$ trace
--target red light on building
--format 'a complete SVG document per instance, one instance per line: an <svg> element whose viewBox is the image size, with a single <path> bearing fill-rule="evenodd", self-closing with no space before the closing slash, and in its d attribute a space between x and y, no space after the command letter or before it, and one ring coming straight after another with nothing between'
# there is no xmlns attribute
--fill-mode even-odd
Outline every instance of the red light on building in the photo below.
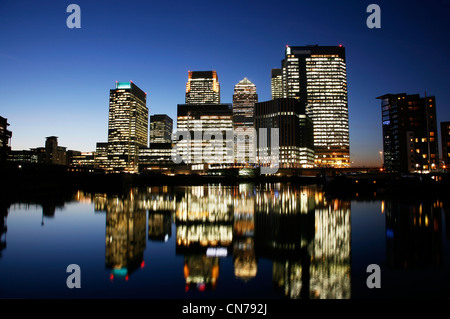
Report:
<svg viewBox="0 0 450 319"><path fill-rule="evenodd" d="M129 276L128 273L125 277L125 280L128 281L129 280Z"/></svg>
<svg viewBox="0 0 450 319"><path fill-rule="evenodd" d="M141 269L145 267L145 261L142 261L141 266L140 264Z"/></svg>
<svg viewBox="0 0 450 319"><path fill-rule="evenodd" d="M110 274L110 277L109 277L112 282L114 278L114 275L112 274Z"/></svg>

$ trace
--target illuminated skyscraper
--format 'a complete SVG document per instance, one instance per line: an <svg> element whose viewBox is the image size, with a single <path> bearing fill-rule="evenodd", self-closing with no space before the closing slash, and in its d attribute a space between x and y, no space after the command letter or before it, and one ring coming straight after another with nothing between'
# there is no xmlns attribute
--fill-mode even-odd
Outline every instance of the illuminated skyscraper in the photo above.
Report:
<svg viewBox="0 0 450 319"><path fill-rule="evenodd" d="M251 158L255 159L255 154L251 153L250 147L254 147L253 146L248 137L249 133L253 139L252 130L254 126L254 106L258 101L258 96L256 92L256 86L246 78L245 78L235 85L233 99L233 128L235 136L237 140L235 144L235 154L241 155L239 158L245 162L249 162Z"/></svg>
<svg viewBox="0 0 450 319"><path fill-rule="evenodd" d="M450 164L450 122L441 122L441 138L443 158L444 165L448 168Z"/></svg>
<svg viewBox="0 0 450 319"><path fill-rule="evenodd" d="M146 105L146 94L131 81L129 82L116 82L116 88L110 91L109 122L108 127L108 162L110 170L136 172L138 169L138 152L139 148L148 147L148 109Z"/></svg>
<svg viewBox="0 0 450 319"><path fill-rule="evenodd" d="M421 98L419 94L409 95L403 93L401 94L387 94L377 98L381 100L384 158L384 163L386 171L404 172L427 171L439 168L439 161L437 129L435 97L427 97Z"/></svg>
<svg viewBox="0 0 450 319"><path fill-rule="evenodd" d="M229 137L232 142L233 132L232 118L233 114L230 104L179 104L177 114L177 133L185 132L189 138L184 138L179 140L176 145L178 154L184 158L184 163L189 164L228 164L233 162L232 149L233 146L226 142Z"/></svg>
<svg viewBox="0 0 450 319"><path fill-rule="evenodd" d="M150 116L150 144L155 143L171 143L172 139L173 121L168 115L164 114L156 114Z"/></svg>
<svg viewBox="0 0 450 319"><path fill-rule="evenodd" d="M271 72L271 89L272 99L281 98L283 97L282 80L282 69L272 69Z"/></svg>
<svg viewBox="0 0 450 319"><path fill-rule="evenodd" d="M305 112L305 108L304 103L292 98L279 98L279 99L256 103L255 106L255 128L258 133L258 160L261 166L271 161L268 159L269 151L277 147L270 144L272 139L269 135L266 140L267 144L261 142L264 138L259 131L262 128L266 128L270 136L272 129L279 128L279 168L303 168L313 167L314 161L313 126L311 119Z"/></svg>
<svg viewBox="0 0 450 319"><path fill-rule="evenodd" d="M220 104L220 87L216 71L188 71L188 81L186 85L186 93L185 104Z"/></svg>
<svg viewBox="0 0 450 319"><path fill-rule="evenodd" d="M285 58L282 62L283 97L301 99L306 105L306 114L312 118L314 126L314 138L315 164L319 166L346 167L350 165L347 86L345 48L341 46L317 46L286 47Z"/></svg>

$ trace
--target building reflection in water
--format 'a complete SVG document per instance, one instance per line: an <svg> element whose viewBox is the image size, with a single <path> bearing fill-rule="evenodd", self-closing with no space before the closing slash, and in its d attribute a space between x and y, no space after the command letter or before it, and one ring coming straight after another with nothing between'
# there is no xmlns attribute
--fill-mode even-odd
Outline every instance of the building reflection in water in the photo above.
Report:
<svg viewBox="0 0 450 319"><path fill-rule="evenodd" d="M233 188L234 194L233 205L234 209L233 213L234 217L233 232L233 250L234 272L235 276L245 282L249 281L257 275L257 262L254 239L255 225L254 215L255 213L255 197L254 186L250 184L240 184L238 188Z"/></svg>
<svg viewBox="0 0 450 319"><path fill-rule="evenodd" d="M328 201L320 190L310 186L297 188L276 185L257 195L256 229L255 236L260 253L274 260L273 271L273 280L275 285L281 289L288 298L324 298L331 299L350 298L351 293L350 270L350 202L335 200Z"/></svg>
<svg viewBox="0 0 450 319"><path fill-rule="evenodd" d="M219 259L230 255L233 236L233 209L233 197L231 192L231 188L220 186L194 186L192 187L186 187L176 207L176 253L184 255L184 274L186 282L186 290L195 289L202 291L206 289L215 289L219 275Z"/></svg>
<svg viewBox="0 0 450 319"><path fill-rule="evenodd" d="M431 266L435 267L443 265L443 234L442 209L444 206L441 201L420 201L409 199L405 200L398 199L394 200L387 200L382 202L382 210L384 207L386 219L386 253L388 266L393 268L416 269Z"/></svg>
<svg viewBox="0 0 450 319"><path fill-rule="evenodd" d="M311 263L311 280L310 284L311 290L310 298L341 299L346 299L351 297L351 280L350 276L351 254L351 202L337 199L327 200L323 192L317 192L315 196L315 226L314 245Z"/></svg>
<svg viewBox="0 0 450 319"><path fill-rule="evenodd" d="M119 278L128 280L130 275L137 269L144 267L143 253L146 246L146 210L142 208L140 197L136 199L133 189L130 193L124 196L115 196L107 197L106 202L98 203L99 206L103 204L106 211L106 234L105 263L107 268L111 269L110 278L112 280ZM103 196L98 198L103 201Z"/></svg>
<svg viewBox="0 0 450 319"><path fill-rule="evenodd" d="M162 241L167 242L172 234L172 216L176 208L175 195L171 192L169 192L168 186L157 187L148 187L143 208L148 209L148 239L154 241Z"/></svg>
<svg viewBox="0 0 450 319"><path fill-rule="evenodd" d="M2 256L2 251L7 247L6 242L7 224L6 224L8 212L8 206L0 200L0 259Z"/></svg>

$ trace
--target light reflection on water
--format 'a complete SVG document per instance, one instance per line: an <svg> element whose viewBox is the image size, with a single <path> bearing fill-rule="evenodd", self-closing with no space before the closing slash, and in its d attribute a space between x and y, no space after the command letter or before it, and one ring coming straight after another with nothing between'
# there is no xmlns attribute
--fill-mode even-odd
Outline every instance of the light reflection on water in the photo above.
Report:
<svg viewBox="0 0 450 319"><path fill-rule="evenodd" d="M448 297L448 259L446 215L446 203L439 200L379 199L367 201L334 198L316 186L288 186L280 184L241 184L237 186L210 185L206 186L133 188L123 194L89 194L79 191L66 201L58 199L36 204L20 203L2 206L0 274L0 297L13 298L70 298L74 297L101 298L115 297L124 298L228 298L353 298L389 297L401 294L418 297L426 291L429 297ZM71 263L81 264L83 285L76 293L65 286L65 266ZM383 276L383 288L376 291L366 288L366 266L372 263L380 264ZM430 281L411 286L408 275L415 278L430 277Z"/></svg>

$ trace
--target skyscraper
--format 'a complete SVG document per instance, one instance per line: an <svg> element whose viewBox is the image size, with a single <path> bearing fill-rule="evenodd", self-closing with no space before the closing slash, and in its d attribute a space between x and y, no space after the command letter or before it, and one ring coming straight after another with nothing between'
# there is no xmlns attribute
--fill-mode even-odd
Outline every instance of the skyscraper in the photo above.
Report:
<svg viewBox="0 0 450 319"><path fill-rule="evenodd" d="M231 145L226 141L233 136L232 111L230 104L179 104L177 112L177 133L186 133L185 137L177 141L176 150L180 156L184 157L186 164L207 164L226 163L228 164L233 162L233 157L228 153L232 153Z"/></svg>
<svg viewBox="0 0 450 319"><path fill-rule="evenodd" d="M283 97L282 76L282 69L272 69L271 72L271 93L272 99L281 98Z"/></svg>
<svg viewBox="0 0 450 319"><path fill-rule="evenodd" d="M237 139L235 145L235 155L241 155L240 158L245 162L250 162L251 153L250 147L253 147L248 137L248 133L252 136L254 124L254 106L258 101L258 96L256 92L256 86L245 77L245 78L235 85L233 99L233 127L235 138ZM254 159L256 155L254 153L252 159Z"/></svg>
<svg viewBox="0 0 450 319"><path fill-rule="evenodd" d="M285 58L282 62L282 85L284 97L299 99L306 104L306 114L312 118L314 126L314 138L315 162L316 166L348 167L350 163L347 88L346 67L345 48L341 46L317 46L286 46Z"/></svg>
<svg viewBox="0 0 450 319"><path fill-rule="evenodd" d="M129 82L116 82L116 88L110 91L109 119L108 128L108 160L109 170L138 172L138 152L139 148L148 146L148 109L146 105L146 94L131 81Z"/></svg>
<svg viewBox="0 0 450 319"><path fill-rule="evenodd" d="M260 128L268 128L268 135L272 134L270 129L279 128L279 168L306 168L313 167L314 163L313 122L308 115L306 115L304 103L294 98L279 98L279 99L263 102L255 103L255 128L258 133L258 158L260 165L269 164L266 158L270 154L266 151L274 148L275 146L271 144L272 137L266 137L267 145L262 144L260 140L265 138L259 131Z"/></svg>
<svg viewBox="0 0 450 319"><path fill-rule="evenodd" d="M388 94L378 97L381 101L383 139L384 163L386 171L403 172L412 172L429 171L438 168L439 162L436 113L435 97L425 97L421 98L419 94L409 95L404 93L400 94Z"/></svg>
<svg viewBox="0 0 450 319"><path fill-rule="evenodd" d="M173 122L172 118L165 114L156 114L150 116L150 144L155 143L171 143L172 140Z"/></svg>
<svg viewBox="0 0 450 319"><path fill-rule="evenodd" d="M441 122L441 138L442 152L443 156L442 156L444 164L447 168L450 166L450 122Z"/></svg>
<svg viewBox="0 0 450 319"><path fill-rule="evenodd" d="M218 77L216 71L188 71L188 81L186 85L186 93L185 104L220 104L220 86L218 81Z"/></svg>
<svg viewBox="0 0 450 319"><path fill-rule="evenodd" d="M171 159L172 143L173 119L164 114L150 115L150 148L141 148L139 151L139 159L140 171L151 169L156 165L174 164Z"/></svg>

